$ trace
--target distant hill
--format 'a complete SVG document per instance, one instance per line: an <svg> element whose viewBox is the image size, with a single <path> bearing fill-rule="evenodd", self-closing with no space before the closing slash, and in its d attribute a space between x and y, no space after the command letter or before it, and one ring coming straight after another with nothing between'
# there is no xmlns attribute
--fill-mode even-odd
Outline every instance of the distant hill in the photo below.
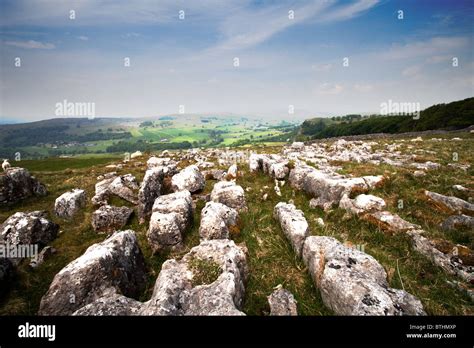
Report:
<svg viewBox="0 0 474 348"><path fill-rule="evenodd" d="M299 137L305 139L318 139L342 136L370 134L377 133L387 133L391 134L418 131L435 130L452 130L465 128L474 124L474 98L469 98L446 104L436 104L420 112L420 118L416 120L409 116L385 116L375 115L363 117L359 115L350 115L340 118L315 118L304 121L299 130Z"/></svg>

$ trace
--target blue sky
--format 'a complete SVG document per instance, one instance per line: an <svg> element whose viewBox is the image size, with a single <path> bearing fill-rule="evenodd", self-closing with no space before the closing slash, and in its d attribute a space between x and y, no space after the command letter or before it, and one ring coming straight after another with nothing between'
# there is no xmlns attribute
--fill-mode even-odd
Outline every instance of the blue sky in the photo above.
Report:
<svg viewBox="0 0 474 348"><path fill-rule="evenodd" d="M95 102L97 116L150 116L177 113L181 104L188 113L232 113L284 119L363 112L380 112L380 104L389 100L403 102L419 102L423 108L436 103L453 101L473 96L474 88L473 31L474 1L426 0L412 1L366 0L267 1L233 0L172 1L130 0L105 1L93 0L68 1L52 0L0 0L1 97L0 116L10 119L33 120L54 117L55 104L66 99L72 102ZM124 57L130 57L131 67L124 67ZM288 115L288 105L294 105L295 115ZM21 67L14 67L15 57L21 58ZM343 67L343 58L349 58L349 66ZM70 10L75 10L75 20L69 18ZM452 59L458 58L459 65L453 68ZM403 20L398 19L398 10L403 10ZM184 10L185 18L179 19L179 10ZM236 56L240 64L237 68L233 64ZM294 19L289 18L289 10L294 11Z"/></svg>

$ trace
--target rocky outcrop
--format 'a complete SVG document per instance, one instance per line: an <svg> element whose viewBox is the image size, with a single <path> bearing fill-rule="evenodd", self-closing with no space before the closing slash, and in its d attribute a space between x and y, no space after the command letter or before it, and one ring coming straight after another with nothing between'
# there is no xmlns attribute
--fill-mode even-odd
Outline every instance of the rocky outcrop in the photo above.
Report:
<svg viewBox="0 0 474 348"><path fill-rule="evenodd" d="M155 285L151 299L145 303L139 312L140 315L244 315L240 310L243 302L247 272L246 256L242 249L232 241L223 239L221 240L208 240L193 248L179 261L172 259L166 261L163 265Z"/></svg>
<svg viewBox="0 0 474 348"><path fill-rule="evenodd" d="M129 298L125 296L113 293L111 296L102 297L91 303L79 309L72 314L75 316L127 316L136 315L140 309L142 305L142 303L136 300Z"/></svg>
<svg viewBox="0 0 474 348"><path fill-rule="evenodd" d="M469 230L474 231L474 217L462 214L460 215L454 215L447 218L441 225L442 230L447 231L466 229L471 229Z"/></svg>
<svg viewBox="0 0 474 348"><path fill-rule="evenodd" d="M465 247L458 245L453 245L446 241L440 243L425 237L422 230L412 230L407 232L411 236L414 249L421 253L429 259L435 264L444 269L447 273L458 276L468 283L474 284L474 254Z"/></svg>
<svg viewBox="0 0 474 348"><path fill-rule="evenodd" d="M138 183L133 175L128 174L116 177L114 176L105 179L99 182L95 186L96 195L92 199L92 203L95 205L100 205L107 204L109 198L113 194L133 204L138 204L137 192L139 188Z"/></svg>
<svg viewBox="0 0 474 348"><path fill-rule="evenodd" d="M297 316L297 303L293 295L288 290L284 289L280 285L268 298L268 302L271 310L270 315L273 316Z"/></svg>
<svg viewBox="0 0 474 348"><path fill-rule="evenodd" d="M234 209L220 203L212 202L207 202L201 213L201 219L199 233L201 240L216 239L226 239L230 238L230 231L233 229L237 229L238 217L238 212Z"/></svg>
<svg viewBox="0 0 474 348"><path fill-rule="evenodd" d="M134 230L115 232L111 237L100 243L95 244L88 248L84 254L64 267L54 278L48 290L41 300L39 315L69 315L103 297L109 297L116 293L129 297L138 296L144 287L146 279L145 265L142 253L138 245L137 239Z"/></svg>
<svg viewBox="0 0 474 348"><path fill-rule="evenodd" d="M364 214L366 213L380 211L386 207L385 201L381 198L373 195L361 194L355 197L355 199L350 199L346 193L341 199L339 203L339 207L346 210L350 213L356 215Z"/></svg>
<svg viewBox="0 0 474 348"><path fill-rule="evenodd" d="M5 173L0 173L0 205L5 205L12 204L32 196L43 196L47 194L46 187L42 184L33 176L32 177L26 168L13 167L7 169Z"/></svg>
<svg viewBox="0 0 474 348"><path fill-rule="evenodd" d="M94 230L98 232L110 232L118 230L124 227L127 223L129 219L133 212L133 209L124 206L120 207L113 206L109 205L104 205L92 213L91 223Z"/></svg>
<svg viewBox="0 0 474 348"><path fill-rule="evenodd" d="M304 188L304 180L307 175L313 171L317 170L316 169L312 167L305 165L299 165L290 171L289 178L289 182L291 187L298 190L303 190Z"/></svg>
<svg viewBox="0 0 474 348"><path fill-rule="evenodd" d="M58 225L46 219L47 215L46 211L34 211L32 212L18 212L9 217L0 227L0 241L11 246L28 245L38 244L40 249L50 242L55 239L58 233L59 229ZM17 263L21 260L12 258L12 262Z"/></svg>
<svg viewBox="0 0 474 348"><path fill-rule="evenodd" d="M362 216L363 219L369 222L377 225L380 229L391 232L405 232L410 230L419 229L420 227L419 225L413 224L403 219L399 216L390 212L386 211L378 211L373 213L369 213Z"/></svg>
<svg viewBox="0 0 474 348"><path fill-rule="evenodd" d="M58 197L55 201L54 211L57 216L65 218L72 218L81 208L85 207L86 203L86 195L84 190L80 189L74 189L67 192Z"/></svg>
<svg viewBox="0 0 474 348"><path fill-rule="evenodd" d="M174 212L166 213L154 212L151 217L147 234L148 241L154 253L161 252L159 251L178 249L182 246L184 229L183 231L180 225L180 218L179 214Z"/></svg>
<svg viewBox="0 0 474 348"><path fill-rule="evenodd" d="M175 193L159 196L155 201L152 208L152 212L157 212L165 214L172 213L177 213L177 216L180 228L183 231L190 226L191 222L192 224L194 210L191 195L188 191L180 191Z"/></svg>
<svg viewBox="0 0 474 348"><path fill-rule="evenodd" d="M171 181L172 187L175 192L178 191L187 190L191 192L191 193L199 191L203 189L205 185L205 179L199 169L196 165L192 165L187 167L178 173L173 176Z"/></svg>
<svg viewBox="0 0 474 348"><path fill-rule="evenodd" d="M306 239L303 250L303 259L308 268L316 286L320 291L324 303L338 315L425 315L421 302L414 296L402 290L390 288L387 281L387 274L381 265L371 256L358 250L344 246L333 237L311 236Z"/></svg>
<svg viewBox="0 0 474 348"><path fill-rule="evenodd" d="M193 205L191 195L189 191L185 190L170 194L161 196L156 199L152 209L152 213L149 226L147 233L147 239L154 253L164 250L168 250L179 249L182 245L184 233L191 223L193 218Z"/></svg>
<svg viewBox="0 0 474 348"><path fill-rule="evenodd" d="M239 211L245 211L247 208L247 206L245 198L245 194L243 188L232 181L222 181L215 184L211 193L211 201L212 201L224 204Z"/></svg>
<svg viewBox="0 0 474 348"><path fill-rule="evenodd" d="M112 195L114 194L123 199L133 204L138 204L137 191L139 187L138 183L135 177L131 174L127 174L118 177L113 180L110 184L108 189Z"/></svg>
<svg viewBox="0 0 474 348"><path fill-rule="evenodd" d="M470 214L474 213L474 204L468 202L456 197L452 196L446 196L433 192L429 191L425 191L425 196L436 205L440 207L441 209L456 213L461 213Z"/></svg>
<svg viewBox="0 0 474 348"><path fill-rule="evenodd" d="M147 170L144 177L139 189L138 196L138 215L140 223L144 223L145 219L150 216L152 208L156 198L160 195L162 185L162 181L164 176L162 167L154 167L154 168Z"/></svg>
<svg viewBox="0 0 474 348"><path fill-rule="evenodd" d="M279 221L282 230L287 238L290 242L295 252L299 256L301 256L302 249L304 241L310 235L309 226L302 211L297 209L293 204L288 204L281 202L275 206L273 214L275 219Z"/></svg>

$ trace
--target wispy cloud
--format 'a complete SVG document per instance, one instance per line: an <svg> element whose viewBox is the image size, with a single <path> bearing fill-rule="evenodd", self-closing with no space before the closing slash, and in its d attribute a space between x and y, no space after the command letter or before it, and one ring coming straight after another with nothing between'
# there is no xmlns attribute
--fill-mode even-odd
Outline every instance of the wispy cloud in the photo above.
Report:
<svg viewBox="0 0 474 348"><path fill-rule="evenodd" d="M340 5L336 0L328 0L326 1L318 1L303 5L299 5L294 6L286 4L282 5L275 5L271 7L258 10L250 8L244 8L225 19L219 26L221 34L224 38L221 43L216 47L219 49L240 49L256 45L265 41L277 34L292 26L310 21L313 23L318 22L323 22L325 23L349 19L354 17L369 9L377 4L380 0L359 0L348 4L347 2Z"/></svg>
<svg viewBox="0 0 474 348"><path fill-rule="evenodd" d="M76 38L82 41L87 41L90 39L86 36L81 36L83 35L79 36Z"/></svg>
<svg viewBox="0 0 474 348"><path fill-rule="evenodd" d="M27 49L45 49L49 50L55 48L55 45L51 43L45 43L37 41L31 40L27 41L5 41L4 44L10 46Z"/></svg>

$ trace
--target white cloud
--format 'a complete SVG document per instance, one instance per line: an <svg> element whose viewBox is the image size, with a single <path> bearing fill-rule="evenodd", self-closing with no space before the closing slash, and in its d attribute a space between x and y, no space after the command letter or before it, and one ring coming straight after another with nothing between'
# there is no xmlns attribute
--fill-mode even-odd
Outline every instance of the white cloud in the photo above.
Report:
<svg viewBox="0 0 474 348"><path fill-rule="evenodd" d="M79 36L76 38L82 41L87 41L90 39L86 36Z"/></svg>
<svg viewBox="0 0 474 348"><path fill-rule="evenodd" d="M5 45L6 45L27 49L54 49L55 45L51 43L45 43L37 41L31 40L27 41L4 41Z"/></svg>

